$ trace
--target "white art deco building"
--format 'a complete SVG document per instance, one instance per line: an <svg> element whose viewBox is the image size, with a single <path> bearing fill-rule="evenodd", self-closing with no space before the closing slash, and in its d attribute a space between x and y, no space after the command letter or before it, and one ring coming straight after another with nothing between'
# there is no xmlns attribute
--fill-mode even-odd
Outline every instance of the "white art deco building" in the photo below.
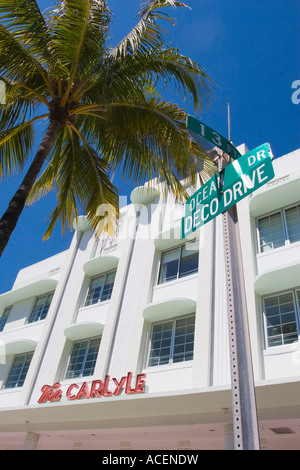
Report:
<svg viewBox="0 0 300 470"><path fill-rule="evenodd" d="M78 219L70 249L20 271L11 290L0 295L0 449L86 449L123 450L229 449L232 444L232 414L225 276L221 216L217 217L195 232L195 240L180 240L179 229L184 207L160 190L149 192L146 186L133 191L127 205L121 209L117 235L97 239L83 216ZM275 178L237 204L249 323L261 449L300 449L300 149L274 160Z"/></svg>

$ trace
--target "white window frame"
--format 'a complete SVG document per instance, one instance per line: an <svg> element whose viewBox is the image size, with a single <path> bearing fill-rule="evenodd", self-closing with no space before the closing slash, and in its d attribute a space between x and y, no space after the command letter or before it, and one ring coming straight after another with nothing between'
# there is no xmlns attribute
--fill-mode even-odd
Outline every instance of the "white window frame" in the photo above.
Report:
<svg viewBox="0 0 300 470"><path fill-rule="evenodd" d="M48 314L49 308L50 310L51 303L53 299L54 292L49 292L47 293L37 297L35 300L35 301L34 305L27 319L26 323L30 324L45 320ZM40 313L38 318L36 320L30 321L30 319L33 314L38 301L43 298L45 298L45 301L42 307L42 309ZM48 300L50 296L51 298L47 312L45 318L41 319L42 314L45 308L45 305L48 304Z"/></svg>
<svg viewBox="0 0 300 470"><path fill-rule="evenodd" d="M198 241L197 240L193 240L193 241L188 242L174 247L164 251L160 254L160 260L158 273L156 285L163 285L169 282L176 281L185 277L191 275L195 274L199 272L199 246L198 249L198 264L197 271L194 272L185 276L180 276L180 271L182 259L182 254L184 247L188 246L190 244L194 244ZM173 251L177 250L180 249L180 253L178 261L177 272L176 278L175 278L171 280L162 282L160 281L162 269L163 267L163 259L164 255Z"/></svg>
<svg viewBox="0 0 300 470"><path fill-rule="evenodd" d="M0 317L0 334L4 329L6 324L12 309L12 306L8 306L10 307L6 307Z"/></svg>
<svg viewBox="0 0 300 470"><path fill-rule="evenodd" d="M257 246L257 250L258 254L263 254L272 252L275 250L279 250L297 243L300 243L300 241L290 242L286 217L286 211L295 207L300 206L300 202L298 202L288 206L278 209L260 216L256 218L256 230ZM264 251L261 250L260 237L259 229L258 224L259 226L259 220L268 217L278 213L280 213L283 228L284 240L284 244L277 248L272 248L268 250Z"/></svg>
<svg viewBox="0 0 300 470"><path fill-rule="evenodd" d="M92 341L100 339L99 340L99 345L96 359L94 368L95 370L96 363L98 359L99 351L101 343L102 337L103 336L97 336L89 338L84 338L72 342L72 345L70 350L68 359L63 378L63 380L69 380L80 379L84 377L89 377L93 375L94 374L87 375L83 375L84 370L90 346ZM81 368L79 376L74 377L67 377L67 375L71 360L73 351L74 350L74 346L79 343L85 342L86 341L88 342L86 348L84 358L83 362L82 360ZM71 371L74 373L74 370Z"/></svg>
<svg viewBox="0 0 300 470"><path fill-rule="evenodd" d="M83 307L91 307L91 306L99 304L99 303L108 301L112 298L110 297L109 299L101 300L102 295L103 293L103 289L108 275L115 273L115 277L116 276L116 269L115 269L100 274L92 277L89 281L89 282L88 286L83 305ZM88 299L91 288L92 282L96 279L101 277L104 276L105 276L100 298L98 298L97 302L87 304ZM112 290L113 292L114 285L113 286ZM115 278L114 279L114 283L115 283Z"/></svg>
<svg viewBox="0 0 300 470"><path fill-rule="evenodd" d="M31 350L30 352L19 354L14 356L13 361L6 379L3 388L8 390L17 388L21 388L23 386L31 364L32 358L34 353ZM18 380L16 384L12 387L7 387L8 383L14 367L16 363L16 360L20 357L24 357L24 360L21 368L18 374ZM20 386L20 380L23 373L24 367L27 366L28 361L28 357L30 357L30 359L27 371L22 384Z"/></svg>
<svg viewBox="0 0 300 470"><path fill-rule="evenodd" d="M180 366L181 367L184 365L189 365L193 362L194 356L195 337L196 323L196 313L193 314L185 315L172 318L152 323L148 338L148 342L147 349L145 369L153 370L155 368L163 368L167 367L167 368ZM191 359L177 362L173 362L174 354L175 335L176 329L176 322L185 319L191 318L193 317L195 321L194 326L193 351L193 358ZM170 353L168 363L165 364L149 365L151 350L151 346L153 331L155 326L165 324L167 323L172 323L172 332L170 349Z"/></svg>
<svg viewBox="0 0 300 470"><path fill-rule="evenodd" d="M292 295L294 305L295 319L297 329L298 337L298 343L300 340L300 287L296 287L298 288L294 288L282 291L271 293L273 294L264 295L262 298L262 307L263 319L264 335L265 349L271 351L275 348L280 348L289 347L296 342L278 345L269 345L269 340L267 326L267 320L265 312L265 300L282 295L291 293Z"/></svg>

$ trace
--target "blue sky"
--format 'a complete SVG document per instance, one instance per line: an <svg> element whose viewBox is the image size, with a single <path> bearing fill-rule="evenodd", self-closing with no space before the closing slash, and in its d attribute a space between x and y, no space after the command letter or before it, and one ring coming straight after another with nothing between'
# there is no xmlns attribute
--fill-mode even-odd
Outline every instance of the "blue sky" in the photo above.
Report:
<svg viewBox="0 0 300 470"><path fill-rule="evenodd" d="M250 150L268 141L276 158L300 148L300 105L292 103L292 83L300 78L300 8L298 0L186 0L191 9L169 10L170 16L177 18L177 26L170 28L172 42L180 51L202 65L218 87L210 109L201 116L201 120L223 135L227 137L227 102L230 102L231 118L231 138L235 145L245 143ZM46 220L55 203L55 194L51 194L33 206L26 207L4 253L0 259L0 293L10 290L19 270L68 248L72 238L73 232L62 237L60 227L56 228L49 241L43 242L42 238L47 226ZM114 15L111 41L114 46L136 23L140 0L107 0ZM0 210L1 216L19 184L21 177L15 177L10 180L0 182ZM130 183L123 181L114 181L120 188L122 195L129 195L132 188ZM167 96L186 108L189 113L193 115L193 108L189 102L182 103L180 96ZM54 4L51 0L37 0L42 10Z"/></svg>

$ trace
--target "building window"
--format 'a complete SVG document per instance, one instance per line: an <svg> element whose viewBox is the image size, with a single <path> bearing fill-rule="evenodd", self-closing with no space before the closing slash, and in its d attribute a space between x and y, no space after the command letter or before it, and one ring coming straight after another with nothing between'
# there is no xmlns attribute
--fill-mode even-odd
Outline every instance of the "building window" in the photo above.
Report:
<svg viewBox="0 0 300 470"><path fill-rule="evenodd" d="M264 304L264 316L267 348L268 347L278 346L292 343L298 340L299 330L299 319L300 297L300 291L290 291L264 298L263 302Z"/></svg>
<svg viewBox="0 0 300 470"><path fill-rule="evenodd" d="M285 210L285 218L286 222L288 239L290 243L294 243L295 242L300 241L300 204L298 204L298 205Z"/></svg>
<svg viewBox="0 0 300 470"><path fill-rule="evenodd" d="M100 345L100 336L95 338L87 339L85 340L74 342L70 356L70 358L65 377L65 379L78 378L93 375L96 362Z"/></svg>
<svg viewBox="0 0 300 470"><path fill-rule="evenodd" d="M8 318L12 308L11 306L6 308L5 309L1 317L0 318L0 332L2 332L4 328Z"/></svg>
<svg viewBox="0 0 300 470"><path fill-rule="evenodd" d="M14 388L23 386L33 355L33 352L31 352L26 354L22 354L15 357L11 370L5 385L5 388Z"/></svg>
<svg viewBox="0 0 300 470"><path fill-rule="evenodd" d="M53 293L52 293L41 296L37 299L35 303L34 307L29 317L28 322L29 323L31 323L36 322L40 320L44 320L46 317L53 297Z"/></svg>
<svg viewBox="0 0 300 470"><path fill-rule="evenodd" d="M257 222L259 245L259 251L262 253L283 246L300 241L300 204L283 209L272 214L259 218Z"/></svg>
<svg viewBox="0 0 300 470"><path fill-rule="evenodd" d="M166 252L162 254L161 266L160 271L159 280L159 284L163 283L186 276L198 272L198 262L199 252L198 247L195 242L192 242Z"/></svg>
<svg viewBox="0 0 300 470"><path fill-rule="evenodd" d="M85 303L85 307L86 306L90 305L110 299L112 294L116 272L116 271L107 273L100 276L92 279L89 288L87 296Z"/></svg>
<svg viewBox="0 0 300 470"><path fill-rule="evenodd" d="M154 324L152 328L150 344L150 350L148 362L148 367L165 365L169 365L181 362L191 361L193 358L195 321L195 315L187 317L181 318L175 320Z"/></svg>

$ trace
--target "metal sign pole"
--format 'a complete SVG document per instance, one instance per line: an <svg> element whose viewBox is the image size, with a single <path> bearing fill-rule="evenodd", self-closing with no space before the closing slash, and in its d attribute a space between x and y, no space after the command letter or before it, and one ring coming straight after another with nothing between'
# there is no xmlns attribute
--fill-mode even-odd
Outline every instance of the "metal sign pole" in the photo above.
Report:
<svg viewBox="0 0 300 470"><path fill-rule="evenodd" d="M271 161L271 150L269 144L265 144L249 153L246 160L233 145L230 140L230 111L228 103L228 140L195 118L188 116L187 127L190 134L213 163L218 166L219 173L218 177L221 188L219 200L223 202L223 212L218 212L216 208L210 214L202 215L210 204L204 204L202 211L198 205L202 203L202 194L193 195L186 203L193 206L191 211L187 211L182 221L182 237L218 215L222 215L227 295L230 358L232 393L233 429L234 431L234 446L236 450L259 450L260 446L251 351L249 328L245 289L236 203L239 199L232 197L232 190L237 191L243 186L244 180L234 180L232 174L232 170L240 172L240 177L248 174L248 170L252 166L252 183L245 193L241 194L241 198L253 191L274 177L274 172ZM234 163L230 164L228 156L240 161L246 173L241 168L237 169ZM231 192L231 200L225 204L225 192ZM259 167L253 167L254 162L258 163ZM255 170L257 174L257 182L255 178ZM199 223L199 213L202 217ZM263 178L261 171L265 171ZM189 226L184 222L189 221Z"/></svg>
<svg viewBox="0 0 300 470"><path fill-rule="evenodd" d="M233 425L234 435L234 445L236 450L259 450L259 438L252 361L244 283L237 213L236 205L234 205L222 214L223 225L224 247L227 293L228 318L230 358L231 370ZM218 160L219 172L228 165L228 164L223 154Z"/></svg>

